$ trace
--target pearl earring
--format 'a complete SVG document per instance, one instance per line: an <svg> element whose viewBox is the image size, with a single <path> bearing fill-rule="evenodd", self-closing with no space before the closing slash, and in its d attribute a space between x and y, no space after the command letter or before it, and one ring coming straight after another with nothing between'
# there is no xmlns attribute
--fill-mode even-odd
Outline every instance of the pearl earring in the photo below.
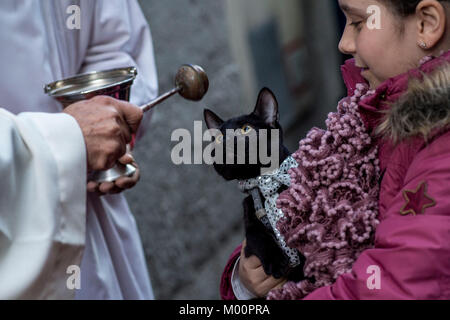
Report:
<svg viewBox="0 0 450 320"><path fill-rule="evenodd" d="M426 43L422 40L419 42L419 46L423 49L427 49L428 47Z"/></svg>

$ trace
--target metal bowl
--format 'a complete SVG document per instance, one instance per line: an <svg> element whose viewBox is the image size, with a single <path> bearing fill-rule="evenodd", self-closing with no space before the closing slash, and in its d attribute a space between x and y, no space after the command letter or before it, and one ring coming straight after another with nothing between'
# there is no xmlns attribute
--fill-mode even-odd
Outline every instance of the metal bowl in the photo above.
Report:
<svg viewBox="0 0 450 320"><path fill-rule="evenodd" d="M106 95L121 100L129 101L130 97L131 86L137 75L137 71L135 67L127 67L97 72L93 72L79 75L69 78L53 82L44 86L44 92L61 103L64 108L79 101L89 99L99 95ZM126 165L117 163L115 167L106 171L95 171L91 173L89 180L96 181L100 183L105 182L112 182L121 177L127 176L131 176L136 172L136 168L130 164Z"/></svg>
<svg viewBox="0 0 450 320"><path fill-rule="evenodd" d="M137 71L135 67L127 67L97 72L93 72L79 75L69 78L53 82L44 86L45 93L62 103L64 107L79 101L89 99L98 95L107 95L122 100L129 101L130 95L130 88L137 75Z"/></svg>

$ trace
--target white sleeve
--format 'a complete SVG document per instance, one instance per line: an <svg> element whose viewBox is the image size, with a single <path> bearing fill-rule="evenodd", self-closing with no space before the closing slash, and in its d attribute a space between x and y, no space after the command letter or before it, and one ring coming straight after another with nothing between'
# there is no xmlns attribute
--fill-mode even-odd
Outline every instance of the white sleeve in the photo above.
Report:
<svg viewBox="0 0 450 320"><path fill-rule="evenodd" d="M32 299L53 298L62 299L73 298L75 292L66 286L69 275L65 273L70 265L80 265L85 242L86 196L86 151L83 137L77 122L70 115L62 114L24 113L16 116L0 108L0 174L3 180L0 189L0 299Z"/></svg>
<svg viewBox="0 0 450 320"><path fill-rule="evenodd" d="M258 297L249 291L240 280L239 276L239 272L237 272L239 265L240 258L239 256L235 263L232 273L231 281L233 292L235 296L238 300L248 300L253 299Z"/></svg>
<svg viewBox="0 0 450 320"><path fill-rule="evenodd" d="M158 90L157 71L155 61L151 32L140 6L136 0L96 0L93 16L91 36L80 73L105 70L115 68L134 66L138 69L138 75L132 87L130 101L136 105L141 105L149 102L157 96ZM141 124L138 137L142 135L149 123L152 113L147 111Z"/></svg>

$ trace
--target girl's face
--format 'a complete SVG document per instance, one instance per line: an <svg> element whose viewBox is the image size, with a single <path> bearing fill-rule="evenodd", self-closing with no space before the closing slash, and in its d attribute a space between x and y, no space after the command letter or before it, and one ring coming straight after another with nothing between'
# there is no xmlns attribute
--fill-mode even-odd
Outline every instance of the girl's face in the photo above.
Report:
<svg viewBox="0 0 450 320"><path fill-rule="evenodd" d="M387 79L406 72L411 69L417 66L423 54L418 45L414 15L410 18L401 18L392 13L390 8L375 0L339 0L339 4L347 19L346 26L339 45L339 49L342 53L351 55L355 58L355 62L358 67L364 68L361 74L369 83L371 88L374 89ZM376 6L377 10L367 12L370 6ZM401 25L404 24L404 33L401 35ZM380 23L377 27L377 18Z"/></svg>

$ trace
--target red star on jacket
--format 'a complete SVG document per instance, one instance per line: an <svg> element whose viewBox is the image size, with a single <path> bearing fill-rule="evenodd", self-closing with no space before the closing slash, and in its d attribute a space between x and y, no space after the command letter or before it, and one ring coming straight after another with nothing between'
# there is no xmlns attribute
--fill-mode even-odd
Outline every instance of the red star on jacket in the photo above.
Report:
<svg viewBox="0 0 450 320"><path fill-rule="evenodd" d="M427 183L424 181L419 184L416 190L403 190L403 195L405 199L406 203L405 204L400 211L401 215L407 215L411 213L414 215L419 214L424 214L425 209L436 205L436 201L427 194Z"/></svg>

